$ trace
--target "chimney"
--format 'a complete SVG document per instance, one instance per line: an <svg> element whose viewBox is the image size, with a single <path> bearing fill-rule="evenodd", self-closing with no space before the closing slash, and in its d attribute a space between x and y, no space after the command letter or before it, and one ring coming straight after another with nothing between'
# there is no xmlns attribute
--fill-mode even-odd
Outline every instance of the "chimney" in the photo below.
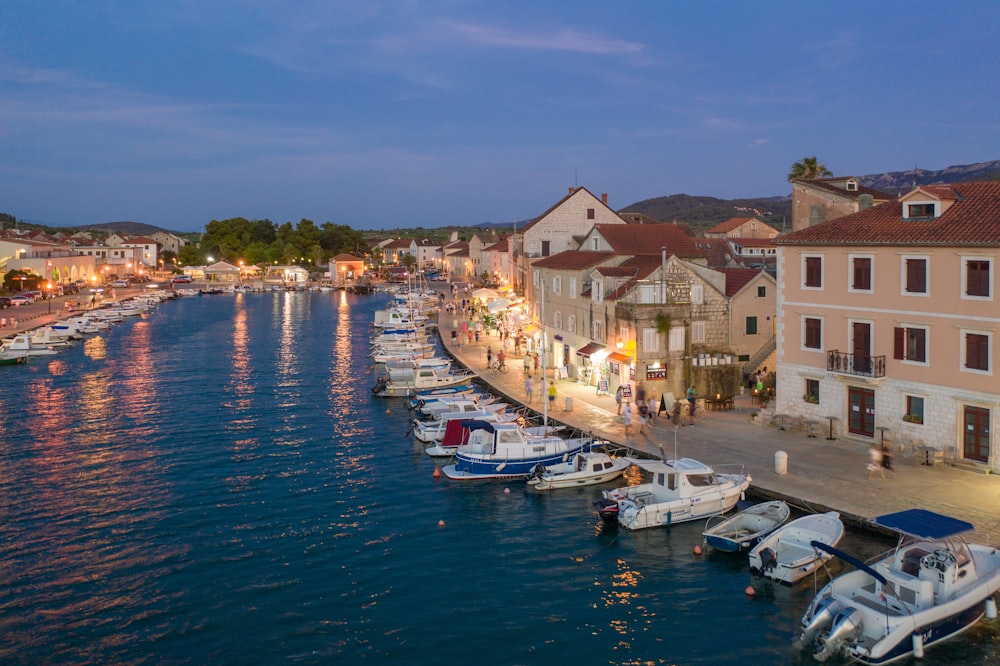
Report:
<svg viewBox="0 0 1000 666"><path fill-rule="evenodd" d="M570 186L568 189L568 194L572 195L574 191L574 187Z"/></svg>
<svg viewBox="0 0 1000 666"><path fill-rule="evenodd" d="M859 210L866 210L873 207L874 203L873 196L867 193L859 196L858 200L859 202Z"/></svg>
<svg viewBox="0 0 1000 666"><path fill-rule="evenodd" d="M609 204L608 203L608 194L606 193L602 193L601 197L602 199L602 203L605 205Z"/></svg>

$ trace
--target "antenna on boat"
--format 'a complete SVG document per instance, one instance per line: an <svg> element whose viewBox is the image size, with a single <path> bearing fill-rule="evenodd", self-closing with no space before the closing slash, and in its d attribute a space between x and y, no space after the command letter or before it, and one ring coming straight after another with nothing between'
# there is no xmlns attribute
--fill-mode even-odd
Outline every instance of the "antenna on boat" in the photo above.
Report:
<svg viewBox="0 0 1000 666"><path fill-rule="evenodd" d="M677 437L678 427L676 424L674 427L674 459L676 462L677 458Z"/></svg>

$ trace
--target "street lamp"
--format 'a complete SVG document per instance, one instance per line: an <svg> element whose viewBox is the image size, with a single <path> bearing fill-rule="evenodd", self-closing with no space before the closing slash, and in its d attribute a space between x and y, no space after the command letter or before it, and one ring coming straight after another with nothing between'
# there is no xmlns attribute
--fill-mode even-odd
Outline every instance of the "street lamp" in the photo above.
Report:
<svg viewBox="0 0 1000 666"><path fill-rule="evenodd" d="M51 303L53 295L52 292L53 286L51 282L49 282L45 285L48 291L47 303L48 301L48 314L51 314Z"/></svg>

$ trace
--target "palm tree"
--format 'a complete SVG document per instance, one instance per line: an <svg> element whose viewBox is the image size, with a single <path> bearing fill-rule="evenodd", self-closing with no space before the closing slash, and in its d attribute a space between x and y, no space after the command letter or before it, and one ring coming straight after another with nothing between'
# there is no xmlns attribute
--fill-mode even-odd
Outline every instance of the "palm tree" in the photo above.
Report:
<svg viewBox="0 0 1000 666"><path fill-rule="evenodd" d="M826 166L818 163L817 158L815 156L803 158L800 162L794 163L788 176L789 181L797 178L812 179L828 176L833 176L833 173L828 170Z"/></svg>

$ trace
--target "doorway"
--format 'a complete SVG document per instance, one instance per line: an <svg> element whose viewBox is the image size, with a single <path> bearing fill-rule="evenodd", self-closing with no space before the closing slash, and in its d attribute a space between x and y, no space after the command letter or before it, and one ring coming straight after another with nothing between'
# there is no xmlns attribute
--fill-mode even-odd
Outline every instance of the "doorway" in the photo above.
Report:
<svg viewBox="0 0 1000 666"><path fill-rule="evenodd" d="M990 440L989 426L991 413L989 409L965 405L964 410L963 449L963 458L987 463L989 458Z"/></svg>
<svg viewBox="0 0 1000 666"><path fill-rule="evenodd" d="M849 387L848 392L848 407L849 411L848 428L850 433L873 438L875 429L875 395L873 390Z"/></svg>

